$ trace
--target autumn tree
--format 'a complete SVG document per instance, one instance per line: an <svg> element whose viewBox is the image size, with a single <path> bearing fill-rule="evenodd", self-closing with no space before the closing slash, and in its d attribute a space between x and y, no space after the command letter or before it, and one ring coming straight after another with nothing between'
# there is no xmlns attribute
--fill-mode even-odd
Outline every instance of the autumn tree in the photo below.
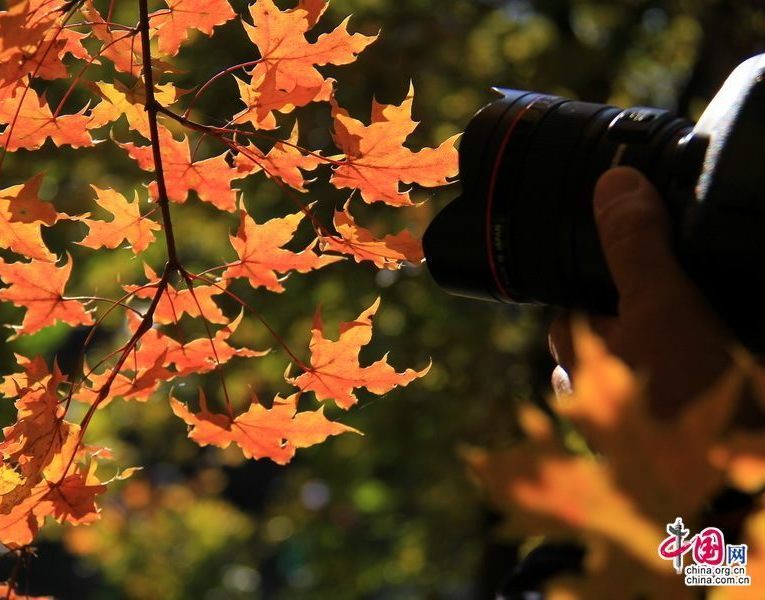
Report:
<svg viewBox="0 0 765 600"><path fill-rule="evenodd" d="M398 105L372 101L369 123L351 116L336 99L337 82L319 69L352 63L378 36L350 32L348 19L319 35L311 33L327 11L327 0L302 0L293 8L279 8L270 0L258 0L238 16L226 0L171 0L151 7L148 0L136 0L133 21L116 22L114 0L103 7L92 1L12 0L0 15L0 146L0 176L5 182L0 194L0 301L20 308L12 337L17 340L59 323L86 330L75 367L67 372L37 356L16 355L17 369L0 382L0 393L15 404L16 420L3 429L0 472L0 540L22 564L47 518L71 525L88 524L99 518L97 499L112 481L130 477L138 466L125 467L108 479L99 472L99 464L112 459L109 449L87 443L87 428L114 399L143 403L158 392L169 398L169 410L189 426L189 437L200 445L238 446L246 457L288 463L298 449L356 430L323 414L328 403L346 411L356 404L359 387L380 395L424 375L429 369L396 371L385 356L369 362L358 355L371 342L378 301L341 327L336 338L326 333L317 308L307 350L291 348L250 300L251 295L289 293L288 276L323 269L348 258L388 270L423 259L418 242L408 231L380 236L360 225L350 208L359 204L412 206L408 186L440 187L456 175L455 137L434 148L409 149L407 141L418 124L412 120L413 88ZM42 198L45 173L17 182L13 170L49 144L96 153L111 144L148 174L148 189L117 189L93 179L91 212L70 215ZM210 256L202 269L190 269L173 230L173 215L187 202L209 203L232 228L229 256L222 265ZM188 90L175 87L176 58L191 40L211 36L221 26L242 27L251 44L251 53ZM123 282L121 298L65 295L81 252L130 252L144 264L144 281ZM235 358L256 362L270 352L282 352L290 394L261 401L254 390L243 399L229 397L224 367ZM291 207L273 219L257 222L235 182L262 175L278 183ZM298 110L316 103L328 103L336 154L312 150L301 141ZM243 103L237 114L206 117L194 109L200 97L228 81ZM326 223L309 186L326 171L334 188L347 191L348 199ZM204 392L185 400L166 386L205 374L220 391L212 408ZM106 320L124 314L122 342L104 354L91 350ZM253 348L232 339L244 320L253 321L271 334L274 348ZM65 222L81 233L62 253L50 249L43 234ZM14 598L19 573L16 568L2 591Z"/></svg>

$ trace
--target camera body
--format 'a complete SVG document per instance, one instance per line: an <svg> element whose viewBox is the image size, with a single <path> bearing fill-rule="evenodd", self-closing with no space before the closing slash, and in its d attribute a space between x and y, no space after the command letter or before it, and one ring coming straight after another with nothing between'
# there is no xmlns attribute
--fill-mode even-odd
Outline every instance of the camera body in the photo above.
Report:
<svg viewBox="0 0 765 600"><path fill-rule="evenodd" d="M664 110L647 107L620 108L531 92L498 89L503 97L483 108L471 121L460 144L460 172L463 194L438 214L426 232L423 241L427 265L437 283L453 294L496 301L546 304L616 315L619 298L605 261L595 225L592 202L595 182L606 169L623 164L639 169L654 183L664 199L671 219L673 245L681 263L736 335L753 350L765 351L765 319L761 295L765 288L765 53L746 60L736 68L695 125ZM645 286L652 286L648 273Z"/></svg>

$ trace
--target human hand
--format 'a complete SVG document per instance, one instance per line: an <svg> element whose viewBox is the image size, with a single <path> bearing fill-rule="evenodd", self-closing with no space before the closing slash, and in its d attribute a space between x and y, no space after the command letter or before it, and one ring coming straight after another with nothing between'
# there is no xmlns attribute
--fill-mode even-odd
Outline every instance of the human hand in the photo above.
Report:
<svg viewBox="0 0 765 600"><path fill-rule="evenodd" d="M696 397L718 379L731 361L730 354L733 338L680 266L671 249L668 215L655 188L639 171L628 167L618 167L605 172L597 182L594 197L595 218L607 263L619 293L618 317L588 316L592 329L603 338L610 351L645 378L651 407L658 416L672 416L684 404ZM570 392L571 384L569 377L576 365L571 336L571 315L567 313L554 321L550 328L549 339L552 355L560 366L553 372L553 386L557 395Z"/></svg>

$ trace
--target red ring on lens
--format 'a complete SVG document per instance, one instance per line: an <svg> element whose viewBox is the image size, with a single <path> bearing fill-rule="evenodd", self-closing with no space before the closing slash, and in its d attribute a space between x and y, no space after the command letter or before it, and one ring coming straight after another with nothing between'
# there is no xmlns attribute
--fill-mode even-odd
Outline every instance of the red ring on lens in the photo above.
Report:
<svg viewBox="0 0 765 600"><path fill-rule="evenodd" d="M511 294L507 290L500 280L493 253L492 232L494 193L499 170L503 161L505 149L516 126L520 121L524 115L533 105L538 100L539 96L535 96L527 105L523 107L513 119L508 127L495 158L489 183L486 214L486 244L489 266L493 281L499 292L508 300L512 300Z"/></svg>

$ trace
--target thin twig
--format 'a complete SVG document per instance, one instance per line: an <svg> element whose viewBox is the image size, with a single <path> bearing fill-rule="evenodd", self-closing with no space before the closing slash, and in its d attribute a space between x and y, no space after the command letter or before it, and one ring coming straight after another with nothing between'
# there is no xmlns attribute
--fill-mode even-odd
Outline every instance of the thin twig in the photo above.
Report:
<svg viewBox="0 0 765 600"><path fill-rule="evenodd" d="M150 31L148 7L148 0L139 0L140 19L139 24L142 48L142 67L146 101L145 108L147 113L157 186L158 202L161 212L168 254L168 266L171 271L176 271L181 267L178 259L169 207L169 201L165 182L157 120L157 113L161 107L155 99L150 42Z"/></svg>

